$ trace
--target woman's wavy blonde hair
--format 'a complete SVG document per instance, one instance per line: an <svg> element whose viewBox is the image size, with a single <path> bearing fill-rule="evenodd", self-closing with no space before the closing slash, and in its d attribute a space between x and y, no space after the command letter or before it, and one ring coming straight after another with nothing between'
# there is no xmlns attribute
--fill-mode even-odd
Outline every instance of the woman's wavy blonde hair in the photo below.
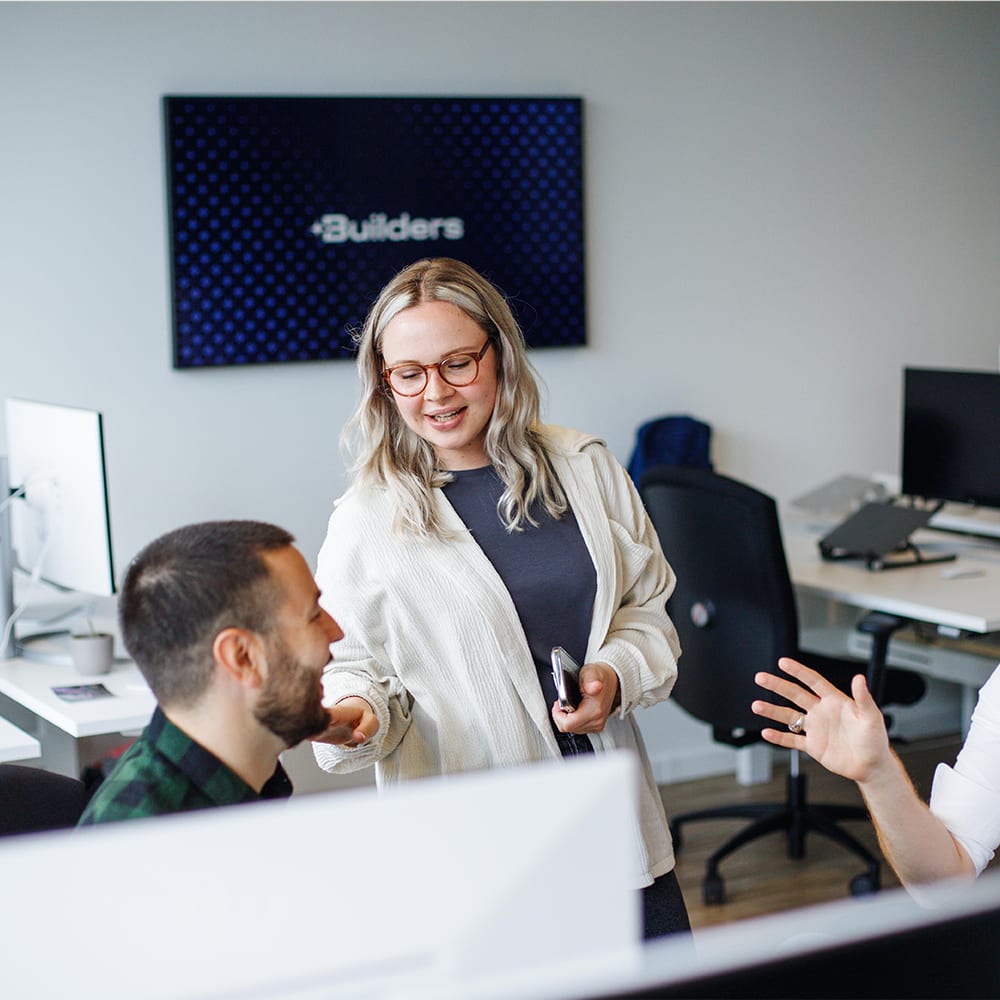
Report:
<svg viewBox="0 0 1000 1000"><path fill-rule="evenodd" d="M455 304L485 332L497 354L497 397L487 431L485 450L505 487L497 509L509 531L521 530L525 522L535 523L529 509L538 501L550 515L558 519L567 509L566 497L550 465L539 430L540 399L535 373L527 358L524 337L502 292L471 267L450 257L416 261L398 273L381 291L355 340L362 393L359 405L345 427L342 439L345 449L355 457L350 464L353 485L386 487L393 499L395 529L423 536L446 537L432 499L432 490L450 481L450 473L438 468L432 447L405 425L383 376L382 336L388 324L403 310L424 302L439 301Z"/></svg>

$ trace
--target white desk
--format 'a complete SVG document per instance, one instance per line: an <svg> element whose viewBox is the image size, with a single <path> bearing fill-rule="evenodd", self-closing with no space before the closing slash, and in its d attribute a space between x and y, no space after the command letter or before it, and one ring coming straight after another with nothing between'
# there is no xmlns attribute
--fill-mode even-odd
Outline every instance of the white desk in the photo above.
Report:
<svg viewBox="0 0 1000 1000"><path fill-rule="evenodd" d="M40 757L40 745L36 739L0 716L0 762L15 761L32 759Z"/></svg>
<svg viewBox="0 0 1000 1000"><path fill-rule="evenodd" d="M795 511L782 511L783 538L792 581L801 595L809 595L862 611L880 611L934 626L945 633L983 636L1000 630L1000 545L934 531L921 531L913 538L927 556L940 552L956 552L956 561L874 571L868 570L859 560L829 561L822 559L816 541L831 525L820 525ZM962 686L963 728L967 726L978 690L996 665L997 659L987 647L977 655L973 641L964 655L950 646L939 650L932 644L911 642L902 633L889 644L889 662ZM865 656L870 640L859 635L850 638L850 653Z"/></svg>
<svg viewBox="0 0 1000 1000"><path fill-rule="evenodd" d="M791 518L785 518L784 540L790 572L796 588L855 607L882 611L908 618L964 631L982 634L1000 630L1000 547L969 542L959 537L952 538L936 532L921 532L916 538L928 555L932 552L957 552L959 557L956 561L875 571L870 571L859 561L825 561L820 555L817 543L820 534L805 524L795 525ZM976 576L950 577L956 571L968 571Z"/></svg>
<svg viewBox="0 0 1000 1000"><path fill-rule="evenodd" d="M41 745L41 760L47 769L79 777L81 764L79 740L87 738L140 731L148 722L155 706L155 701L134 663L118 660L109 674L93 677L82 676L70 665L56 665L18 658L0 662L0 714L15 724L33 733ZM54 686L78 685L88 683L102 683L111 693L111 697L77 702L64 701L52 691Z"/></svg>

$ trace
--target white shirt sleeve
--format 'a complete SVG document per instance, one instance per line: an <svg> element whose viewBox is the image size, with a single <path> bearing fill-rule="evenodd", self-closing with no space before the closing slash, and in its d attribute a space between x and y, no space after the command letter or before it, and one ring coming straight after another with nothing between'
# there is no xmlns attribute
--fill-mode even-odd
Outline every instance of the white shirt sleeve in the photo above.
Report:
<svg viewBox="0 0 1000 1000"><path fill-rule="evenodd" d="M992 859L1000 840L1000 666L981 689L969 733L953 767L940 763L935 772L930 800L930 809L945 825L966 851L979 874Z"/></svg>

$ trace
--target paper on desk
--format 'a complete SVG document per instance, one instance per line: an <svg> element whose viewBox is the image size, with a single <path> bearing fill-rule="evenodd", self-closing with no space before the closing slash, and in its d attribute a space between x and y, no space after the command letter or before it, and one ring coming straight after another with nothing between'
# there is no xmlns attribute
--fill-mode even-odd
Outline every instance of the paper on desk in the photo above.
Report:
<svg viewBox="0 0 1000 1000"><path fill-rule="evenodd" d="M113 693L106 688L103 683L92 683L87 684L56 686L52 687L53 692L64 701L71 702L87 701L105 697L114 697Z"/></svg>

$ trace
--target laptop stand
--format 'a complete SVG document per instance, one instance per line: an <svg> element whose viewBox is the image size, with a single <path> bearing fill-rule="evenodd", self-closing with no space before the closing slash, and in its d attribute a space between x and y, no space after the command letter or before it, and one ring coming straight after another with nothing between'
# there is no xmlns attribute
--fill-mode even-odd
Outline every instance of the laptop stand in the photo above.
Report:
<svg viewBox="0 0 1000 1000"><path fill-rule="evenodd" d="M891 501L885 502L869 502L862 506L821 539L818 543L821 555L826 560L861 559L869 570L874 571L955 560L955 554L937 554L926 557L910 539L913 532L925 526L940 507L919 507L898 505Z"/></svg>

